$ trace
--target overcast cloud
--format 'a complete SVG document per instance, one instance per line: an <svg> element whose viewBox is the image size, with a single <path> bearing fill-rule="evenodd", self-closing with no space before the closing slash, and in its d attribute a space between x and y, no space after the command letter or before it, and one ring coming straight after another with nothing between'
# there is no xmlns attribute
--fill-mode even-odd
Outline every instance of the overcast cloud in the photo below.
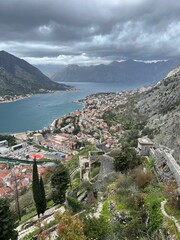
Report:
<svg viewBox="0 0 180 240"><path fill-rule="evenodd" d="M0 0L0 50L5 50L34 64L41 64L45 63L58 64L70 64L74 63L81 64L88 64L107 63L111 61L131 58L136 59L148 60L176 58L180 56L180 0L79 0Z"/></svg>

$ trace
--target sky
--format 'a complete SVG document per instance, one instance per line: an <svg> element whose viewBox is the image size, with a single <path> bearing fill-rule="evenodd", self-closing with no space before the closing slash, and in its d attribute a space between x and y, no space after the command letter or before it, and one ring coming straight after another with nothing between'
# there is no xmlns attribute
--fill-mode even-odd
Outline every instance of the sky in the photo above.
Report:
<svg viewBox="0 0 180 240"><path fill-rule="evenodd" d="M4 50L9 52L34 64L72 64L87 65L103 63L108 63L112 61L119 61L125 59L150 60L159 60L177 58L180 56L180 0L0 0L0 50Z"/></svg>

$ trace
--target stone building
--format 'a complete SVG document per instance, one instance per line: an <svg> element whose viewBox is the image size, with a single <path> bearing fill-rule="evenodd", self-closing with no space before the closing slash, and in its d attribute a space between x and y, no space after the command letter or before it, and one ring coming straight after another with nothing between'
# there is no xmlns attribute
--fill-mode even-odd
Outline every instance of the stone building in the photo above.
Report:
<svg viewBox="0 0 180 240"><path fill-rule="evenodd" d="M79 156L79 160L80 174L80 179L84 181L88 181L89 179L90 163L89 158L85 156Z"/></svg>
<svg viewBox="0 0 180 240"><path fill-rule="evenodd" d="M143 138L138 138L138 151L140 155L144 156L148 156L150 152L150 148L152 148L154 144L153 143L150 139L146 137L141 137Z"/></svg>
<svg viewBox="0 0 180 240"><path fill-rule="evenodd" d="M42 141L43 139L43 137L41 133L37 133L33 134L33 141L38 143Z"/></svg>

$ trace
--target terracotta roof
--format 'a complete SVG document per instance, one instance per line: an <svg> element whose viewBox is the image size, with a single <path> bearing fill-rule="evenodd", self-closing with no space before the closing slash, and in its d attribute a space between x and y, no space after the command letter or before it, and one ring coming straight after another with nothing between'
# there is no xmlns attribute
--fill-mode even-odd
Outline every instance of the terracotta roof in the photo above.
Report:
<svg viewBox="0 0 180 240"><path fill-rule="evenodd" d="M43 155L38 153L33 153L35 154L31 154L32 159L33 158L40 159L44 157Z"/></svg>
<svg viewBox="0 0 180 240"><path fill-rule="evenodd" d="M1 173L0 171L0 178L4 178L5 177L9 174L10 174L11 170L5 169L4 170L3 169Z"/></svg>

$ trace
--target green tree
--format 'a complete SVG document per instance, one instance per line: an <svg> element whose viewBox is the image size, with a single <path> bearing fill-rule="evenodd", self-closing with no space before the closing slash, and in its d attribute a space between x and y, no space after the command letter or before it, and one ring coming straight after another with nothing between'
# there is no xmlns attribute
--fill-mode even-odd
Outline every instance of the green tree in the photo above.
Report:
<svg viewBox="0 0 180 240"><path fill-rule="evenodd" d="M39 217L42 212L43 215L46 207L45 206L46 199L45 198L44 186L42 187L41 187L39 178L37 166L36 159L34 159L33 166L33 175L32 184L33 196L36 206L36 208L38 216ZM43 181L42 184L43 186Z"/></svg>
<svg viewBox="0 0 180 240"><path fill-rule="evenodd" d="M128 146L123 146L122 151L114 156L113 156L115 160L114 161L114 165L115 171L118 171L125 172L129 169L131 169L138 165L139 163L139 158L137 157L135 149Z"/></svg>
<svg viewBox="0 0 180 240"><path fill-rule="evenodd" d="M47 206L45 193L43 181L42 177L40 177L40 188L42 201L41 208L41 212L43 215L45 211Z"/></svg>
<svg viewBox="0 0 180 240"><path fill-rule="evenodd" d="M10 208L9 201L6 199L1 198L0 201L0 239L3 240L16 240L18 236L18 235L17 231L13 230L16 228L16 220L17 220L15 215L10 211L9 206Z"/></svg>
<svg viewBox="0 0 180 240"><path fill-rule="evenodd" d="M68 169L61 163L59 165L54 172L51 178L52 194L53 201L56 203L63 203L65 201L65 197L66 191L70 183L70 178Z"/></svg>
<svg viewBox="0 0 180 240"><path fill-rule="evenodd" d="M12 146L16 144L16 138L14 136L8 135L1 135L0 133L0 141L5 140L7 140L10 147L11 146Z"/></svg>

